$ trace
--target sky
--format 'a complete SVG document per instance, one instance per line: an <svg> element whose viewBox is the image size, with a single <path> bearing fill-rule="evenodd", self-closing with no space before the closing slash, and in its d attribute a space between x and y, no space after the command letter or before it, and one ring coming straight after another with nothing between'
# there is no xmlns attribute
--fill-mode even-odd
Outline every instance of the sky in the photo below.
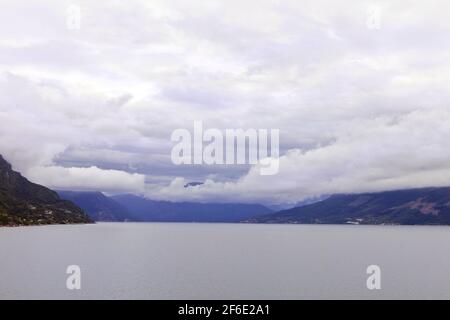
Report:
<svg viewBox="0 0 450 320"><path fill-rule="evenodd" d="M49 1L0 0L0 153L29 180L56 189L101 191L109 194L133 193L160 200L213 202L242 202L289 206L304 200L337 193L352 193L450 185L450 18L450 2L444 0L418 1L229 0L225 1L209 0ZM278 175L262 176L257 165L174 165L171 160L171 132L180 128L192 130L194 121L202 121L206 128L280 129L280 165ZM184 184L195 181L206 183L185 189ZM74 19L74 9L80 8L80 20Z"/></svg>

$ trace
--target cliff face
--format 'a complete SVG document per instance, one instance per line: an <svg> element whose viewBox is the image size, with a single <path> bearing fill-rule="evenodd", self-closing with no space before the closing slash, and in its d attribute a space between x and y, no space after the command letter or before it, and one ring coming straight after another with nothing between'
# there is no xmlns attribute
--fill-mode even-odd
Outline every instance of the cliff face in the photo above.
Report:
<svg viewBox="0 0 450 320"><path fill-rule="evenodd" d="M77 206L71 202L60 199L57 193L45 187L30 182L19 173L12 170L11 166L0 154L0 225L28 225L51 224L91 223L91 219Z"/></svg>

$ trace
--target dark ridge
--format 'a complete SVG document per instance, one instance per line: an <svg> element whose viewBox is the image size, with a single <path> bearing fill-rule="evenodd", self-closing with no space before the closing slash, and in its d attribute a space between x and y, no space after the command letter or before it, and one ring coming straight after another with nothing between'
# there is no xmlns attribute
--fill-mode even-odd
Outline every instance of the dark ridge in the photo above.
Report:
<svg viewBox="0 0 450 320"><path fill-rule="evenodd" d="M266 215L256 216L244 222L265 223L292 223L315 224L387 224L410 225L450 225L450 187L436 187L434 188L427 188L380 192L376 193L350 194L334 195L322 201L312 204L281 211Z"/></svg>
<svg viewBox="0 0 450 320"><path fill-rule="evenodd" d="M57 193L43 186L30 182L19 173L12 170L11 166L0 154L0 225L6 226L25 225L56 224L87 223L93 222L81 209L70 201L62 200Z"/></svg>

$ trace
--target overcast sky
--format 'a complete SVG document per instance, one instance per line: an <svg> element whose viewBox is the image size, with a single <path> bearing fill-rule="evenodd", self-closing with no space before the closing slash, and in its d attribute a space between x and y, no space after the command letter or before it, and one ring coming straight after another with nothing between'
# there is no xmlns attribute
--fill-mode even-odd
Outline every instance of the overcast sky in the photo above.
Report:
<svg viewBox="0 0 450 320"><path fill-rule="evenodd" d="M0 0L0 153L30 180L56 189L97 190L112 193L130 192L142 194L154 199L293 204L304 199L327 194L387 190L413 187L450 185L450 1L395 1L213 0L45 1ZM280 128L281 159L279 175L261 176L257 167L241 166L174 166L170 159L172 131L178 128L192 129L194 120L201 120L208 128ZM81 23L77 29L67 22L71 4L81 7ZM207 181L203 186L183 188L190 181Z"/></svg>

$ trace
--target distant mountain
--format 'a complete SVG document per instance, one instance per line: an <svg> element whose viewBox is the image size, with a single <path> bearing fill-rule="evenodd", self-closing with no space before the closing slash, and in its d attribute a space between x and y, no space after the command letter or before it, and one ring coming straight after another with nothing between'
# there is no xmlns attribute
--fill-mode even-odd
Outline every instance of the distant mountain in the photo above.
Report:
<svg viewBox="0 0 450 320"><path fill-rule="evenodd" d="M201 182L190 182L186 184L185 183L184 188L186 188L193 187L202 185L205 183Z"/></svg>
<svg viewBox="0 0 450 320"><path fill-rule="evenodd" d="M100 192L85 192L63 191L57 191L60 197L66 200L70 200L83 209L88 214L90 218L96 221L124 221L129 220L130 216L126 208L114 200Z"/></svg>
<svg viewBox="0 0 450 320"><path fill-rule="evenodd" d="M124 206L130 214L130 220L137 221L174 222L238 222L256 215L270 213L271 210L261 205L255 204L231 204L209 203L176 202L160 201L156 201L133 195L118 195L111 198Z"/></svg>
<svg viewBox="0 0 450 320"><path fill-rule="evenodd" d="M11 166L0 154L0 225L27 225L50 224L88 223L93 222L81 209L70 201L62 200L57 193L47 188L37 184L32 183L18 173L12 170Z"/></svg>
<svg viewBox="0 0 450 320"><path fill-rule="evenodd" d="M289 204L273 204L269 206L268 207L274 212L290 209L294 207L301 207L315 203L322 201L328 198L330 196L326 195L322 195L324 196L319 196L315 197L305 200L297 202L298 203L287 205Z"/></svg>
<svg viewBox="0 0 450 320"><path fill-rule="evenodd" d="M317 203L260 216L249 219L245 222L270 223L293 223L316 224L389 224L412 225L450 225L450 186L441 188L428 188L371 193L342 195L335 195Z"/></svg>

